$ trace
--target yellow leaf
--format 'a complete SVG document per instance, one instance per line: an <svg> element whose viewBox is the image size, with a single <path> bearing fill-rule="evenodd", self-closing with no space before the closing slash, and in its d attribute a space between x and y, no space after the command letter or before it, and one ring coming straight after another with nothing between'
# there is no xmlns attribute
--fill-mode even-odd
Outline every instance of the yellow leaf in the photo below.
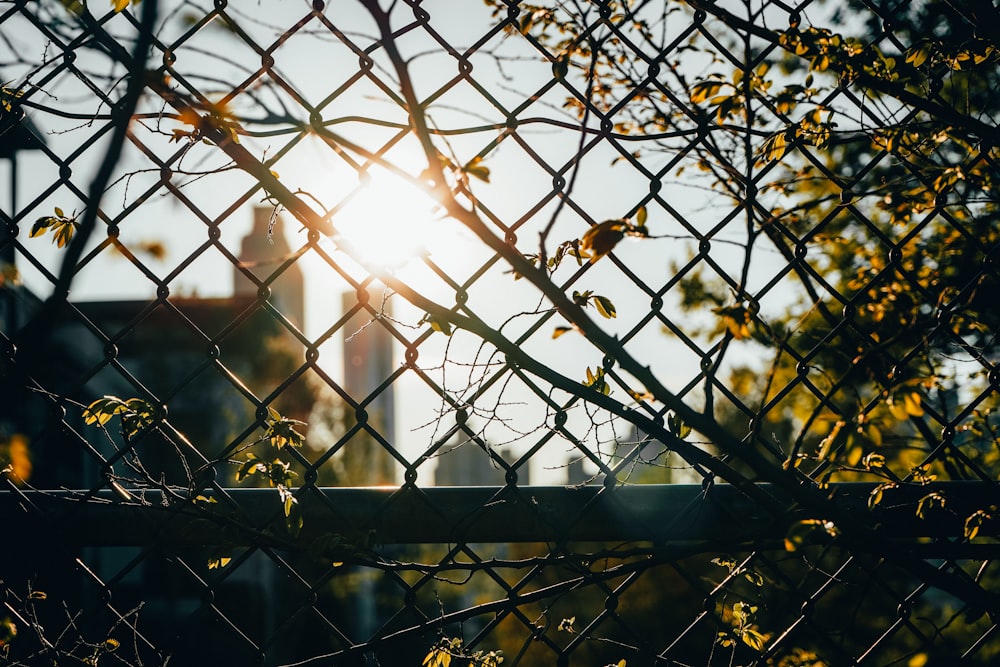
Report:
<svg viewBox="0 0 1000 667"><path fill-rule="evenodd" d="M863 447L859 445L853 445L849 450L847 456L847 462L849 466L854 467L858 465L861 460L864 453Z"/></svg>
<svg viewBox="0 0 1000 667"><path fill-rule="evenodd" d="M862 464L869 469L885 467L886 462L884 456L873 452L865 456L862 460Z"/></svg>
<svg viewBox="0 0 1000 667"><path fill-rule="evenodd" d="M123 11L124 9L128 7L130 0L111 0L112 7L116 13Z"/></svg>
<svg viewBox="0 0 1000 667"><path fill-rule="evenodd" d="M554 329L552 336L553 340L572 330L572 327L560 326Z"/></svg>
<svg viewBox="0 0 1000 667"><path fill-rule="evenodd" d="M697 83L692 87L691 96L691 101L696 104L701 103L713 96L721 89L722 84L716 81L707 81Z"/></svg>
<svg viewBox="0 0 1000 667"><path fill-rule="evenodd" d="M964 526L964 534L965 538L971 541L977 536L983 522L990 517L984 510L978 510L966 518Z"/></svg>
<svg viewBox="0 0 1000 667"><path fill-rule="evenodd" d="M628 394L630 395L632 399L638 402L646 401L650 401L654 400L654 396L648 392L642 392L634 390L628 390Z"/></svg>
<svg viewBox="0 0 1000 667"><path fill-rule="evenodd" d="M464 172L485 182L490 183L490 170L482 164L482 158L478 156L468 162L463 168Z"/></svg>
<svg viewBox="0 0 1000 667"><path fill-rule="evenodd" d="M869 509L872 509L878 505L882 500L884 491L890 489L894 489L897 485L893 483L883 483L875 487L871 492L868 499L868 505Z"/></svg>
<svg viewBox="0 0 1000 667"><path fill-rule="evenodd" d="M645 225L648 217L647 207L643 206L638 209L636 216L637 225L641 227Z"/></svg>
<svg viewBox="0 0 1000 667"><path fill-rule="evenodd" d="M918 518L923 519L927 516L930 510L936 507L944 508L946 502L945 497L938 493L934 492L924 496L918 503L916 514Z"/></svg>
<svg viewBox="0 0 1000 667"><path fill-rule="evenodd" d="M741 305L735 305L727 307L720 307L713 309L713 312L723 317L727 329L734 339L739 340L744 340L750 338L751 334L749 326L751 319L750 311L745 307Z"/></svg>
<svg viewBox="0 0 1000 667"><path fill-rule="evenodd" d="M805 545L808 538L813 534L820 531L831 537L836 537L839 533L835 525L830 521L815 519L809 519L795 522L789 529L784 540L784 544L786 551L793 552Z"/></svg>
<svg viewBox="0 0 1000 667"><path fill-rule="evenodd" d="M764 145L767 149L765 156L768 161L775 161L780 159L784 156L787 146L786 134L783 132L775 135Z"/></svg>
<svg viewBox="0 0 1000 667"><path fill-rule="evenodd" d="M15 433L5 440L0 439L0 460L5 459L7 464L0 476L9 475L13 483L20 486L29 480L32 474L33 467L27 437L19 433Z"/></svg>
<svg viewBox="0 0 1000 667"><path fill-rule="evenodd" d="M911 49L907 53L905 60L906 62L911 64L915 67L920 67L928 58L930 54L926 45Z"/></svg>
<svg viewBox="0 0 1000 667"><path fill-rule="evenodd" d="M582 250L592 252L591 263L612 251L625 234L628 224L621 220L606 220L588 229L579 242Z"/></svg>
<svg viewBox="0 0 1000 667"><path fill-rule="evenodd" d="M835 423L832 430L820 444L820 448L817 457L821 460L832 460L832 456L835 452L834 446L837 441L842 428L846 425L846 421L840 420Z"/></svg>
<svg viewBox="0 0 1000 667"><path fill-rule="evenodd" d="M920 393L912 392L904 395L904 406L906 414L915 417L919 417L923 415L924 411L922 407Z"/></svg>
<svg viewBox="0 0 1000 667"><path fill-rule="evenodd" d="M760 651L764 648L765 640L764 636L760 632L750 629L746 629L741 634L742 640L751 648L756 651Z"/></svg>
<svg viewBox="0 0 1000 667"><path fill-rule="evenodd" d="M452 334L452 329L450 324L445 320L443 320L434 315L427 313L422 318L419 323L426 323L430 325L433 330L449 336Z"/></svg>
<svg viewBox="0 0 1000 667"><path fill-rule="evenodd" d="M594 296L593 299L595 305L599 313L604 317L609 319L617 317L616 309L612 302L605 297L599 296Z"/></svg>
<svg viewBox="0 0 1000 667"><path fill-rule="evenodd" d="M231 557L222 556L224 557L213 558L208 561L208 569L218 569L226 567L231 561Z"/></svg>

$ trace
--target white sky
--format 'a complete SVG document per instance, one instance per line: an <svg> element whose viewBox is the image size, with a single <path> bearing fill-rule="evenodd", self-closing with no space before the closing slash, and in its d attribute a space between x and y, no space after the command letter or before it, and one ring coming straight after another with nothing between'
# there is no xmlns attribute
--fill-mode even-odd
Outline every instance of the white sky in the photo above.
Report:
<svg viewBox="0 0 1000 667"><path fill-rule="evenodd" d="M395 246L398 239L415 239L457 280L473 273L486 258L478 241L453 221L436 219L431 200L373 171L372 189L333 220L353 243ZM162 280L198 251L198 259L169 282L172 294L224 296L232 292L232 265L214 248L206 247L207 227L191 210L161 189L124 217L120 238L129 247L153 238L167 245L163 262L140 256L147 269ZM276 72L310 103L316 104L357 72L358 58L314 21L273 52ZM65 187L46 192L58 178L57 168L42 154L22 154L18 198L24 214L21 239L44 269L19 259L25 283L42 296L50 290L43 270L55 271L62 252L44 238L27 239L30 222L56 207L81 210L80 200ZM480 203L507 223L523 216L551 189L551 178L508 136L485 160L491 183L472 182ZM648 181L627 165L609 166L618 153L604 144L582 158L572 199L596 221L627 215L650 189ZM551 76L551 68L519 38L505 41L498 34L472 56L473 76L503 104L516 107ZM204 89L235 83L259 66L260 56L222 29L209 26L177 48L174 70ZM288 188L308 192L310 205L332 207L359 185L355 171L313 136L300 142L273 167ZM363 81L323 108L324 119L344 118L330 129L370 148L376 148L397 130L363 125L348 117L367 116L398 123L406 121L404 113L370 82ZM106 250L82 269L73 287L73 300L152 298L157 286L118 254ZM472 287L469 303L479 316L498 325L515 317L507 332L523 329L536 318L517 315L539 306L536 291L495 267ZM654 369L669 388L680 389L697 373L699 359L652 321L628 349ZM573 289L590 289L613 300L619 318L603 322L610 332L624 334L649 310L649 301L607 260L600 261ZM317 337L340 316L340 293L348 286L317 255L310 253L302 259L307 281L306 335ZM411 456L425 447L433 432L416 427L432 422L440 403L411 373L397 385L397 440ZM694 244L679 239L624 242L616 252L646 283L657 287L669 279L671 262L687 260ZM600 365L601 356L575 333L551 340L551 328L564 323L554 319L532 337L526 349L570 377L583 378L586 368ZM200 178L175 176L173 182L194 206L215 219L253 186L252 179L236 171ZM469 85L462 83L431 106L430 116L439 128L451 129L503 122L503 116ZM435 30L459 49L483 35L490 15L482 3L440 2L423 2ZM456 74L455 60L435 49L427 34L416 31L399 41L421 95L429 94ZM261 44L273 43L276 27L286 29L306 13L303 2L262 1L232 10L243 28ZM706 230L730 210L726 198L677 182L664 182L664 197L693 223ZM119 170L134 175L117 183L102 202L104 211L117 217L160 178L147 159L131 146ZM64 159L106 124L31 112L32 119L46 131L50 148ZM518 132L545 161L560 166L577 151L577 132L540 124L522 126ZM537 427L544 416L538 401L514 385L503 395L501 413L511 427L490 430L497 441ZM45 85L42 100L64 109L94 113L94 97L73 77L64 73ZM325 14L362 47L370 45L373 26L353 0L337 0ZM453 303L454 291L414 259L397 270L399 276L444 303ZM251 207L262 198L258 192L221 223L221 242L235 255L252 222ZM560 483L564 478L565 443L551 443L532 465L533 482ZM558 86L518 116L574 121L560 107L567 92ZM491 130L449 137L449 146L459 161L468 161L499 134ZM7 44L40 58L46 40L29 26L15 32L13 20L4 25ZM85 190L104 149L101 140L72 161L74 184ZM549 251L560 241L579 237L588 225L567 206L552 231ZM414 140L402 142L386 156L414 176L425 166ZM210 170L224 163L215 147L198 145L181 162L187 170ZM168 156L182 146L154 133L156 120L148 120L135 133L160 156ZM523 252L537 251L537 232L550 219L552 204L539 211L518 235ZM663 209L650 206L648 226L653 235L686 233ZM276 155L294 135L244 139L242 143L257 155ZM473 360L479 342L468 336L455 336L449 353L455 361ZM421 365L437 366L448 340L440 334L421 347ZM743 259L738 249L716 244L712 255L736 274ZM321 350L324 367L339 379L339 340ZM414 326L422 314L394 299L397 319ZM186 27L174 16L160 34L165 43L176 39ZM97 57L81 50L79 66L107 71ZM569 424L582 436L591 420L578 410ZM294 249L305 241L293 221L285 230ZM301 120L306 116L286 92L277 96ZM107 23L112 33L129 32L123 16ZM391 83L382 54L376 54L378 77ZM443 381L439 370L431 372L439 381L454 382L462 371L456 366ZM3 77L23 77L23 68L7 65ZM322 247L340 261L345 259L331 240ZM644 161L654 170L668 157L654 155ZM766 265L755 279L760 284L770 278ZM200 82L197 75L215 77L222 83ZM491 53L504 58L502 76ZM1 164L0 178L7 183L8 164ZM182 126L163 120L163 131ZM522 447L535 442L536 436L521 439ZM270 90L252 89L273 101ZM576 269L567 267L560 275L566 278Z"/></svg>

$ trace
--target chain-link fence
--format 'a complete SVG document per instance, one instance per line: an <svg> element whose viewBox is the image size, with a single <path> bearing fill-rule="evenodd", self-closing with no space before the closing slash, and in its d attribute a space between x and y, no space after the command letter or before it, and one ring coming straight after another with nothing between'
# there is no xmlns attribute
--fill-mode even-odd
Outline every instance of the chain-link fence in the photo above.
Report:
<svg viewBox="0 0 1000 667"><path fill-rule="evenodd" d="M889 2L431 1L256 2L19 2L0 3L0 138L3 326L0 664L523 665L988 665L1000 652L996 621L997 405L997 43L992 2Z"/></svg>

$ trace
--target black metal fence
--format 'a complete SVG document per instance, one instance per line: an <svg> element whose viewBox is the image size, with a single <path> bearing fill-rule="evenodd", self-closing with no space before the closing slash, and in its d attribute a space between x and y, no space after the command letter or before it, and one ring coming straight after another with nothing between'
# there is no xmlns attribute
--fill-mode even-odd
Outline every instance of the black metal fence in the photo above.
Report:
<svg viewBox="0 0 1000 667"><path fill-rule="evenodd" d="M172 2L20 2L0 3L0 157L3 161L2 314L0 664L523 665L988 665L997 654L997 390L997 41L987 28L998 16L991 2L539 2Z"/></svg>

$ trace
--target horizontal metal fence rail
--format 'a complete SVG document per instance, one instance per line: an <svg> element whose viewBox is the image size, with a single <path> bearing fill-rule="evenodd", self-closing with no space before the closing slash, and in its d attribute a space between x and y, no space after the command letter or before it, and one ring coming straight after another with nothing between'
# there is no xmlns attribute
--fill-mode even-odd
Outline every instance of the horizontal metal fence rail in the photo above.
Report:
<svg viewBox="0 0 1000 667"><path fill-rule="evenodd" d="M767 513L732 486L672 484L606 488L588 486L575 488L537 486L506 488L471 487L315 489L300 500L305 521L299 537L307 543L323 536L344 535L381 545L412 544L550 542L649 542L663 546L682 545L690 550L714 551L753 548L780 548L791 524L813 516L776 488L760 485L761 490L790 505L785 516ZM0 511L14 534L43 538L45 533L57 535L60 542L74 546L219 545L247 546L274 537L273 546L288 547L294 544L281 538L283 518L277 510L277 490L228 488L221 494L206 494L213 502L187 503L182 495L171 497L158 490L122 488L116 491L0 491ZM947 538L960 531L963 518L981 504L982 485L972 482L949 482L890 490L873 518L886 538L912 538ZM828 492L838 508L848 512L866 512L875 483L832 484ZM922 556L963 554L981 558L994 557L997 545L975 547L945 542L920 545ZM952 520L921 521L914 512L921 498L932 492L947 496ZM991 521L981 529L984 536L1000 536L1000 524Z"/></svg>

